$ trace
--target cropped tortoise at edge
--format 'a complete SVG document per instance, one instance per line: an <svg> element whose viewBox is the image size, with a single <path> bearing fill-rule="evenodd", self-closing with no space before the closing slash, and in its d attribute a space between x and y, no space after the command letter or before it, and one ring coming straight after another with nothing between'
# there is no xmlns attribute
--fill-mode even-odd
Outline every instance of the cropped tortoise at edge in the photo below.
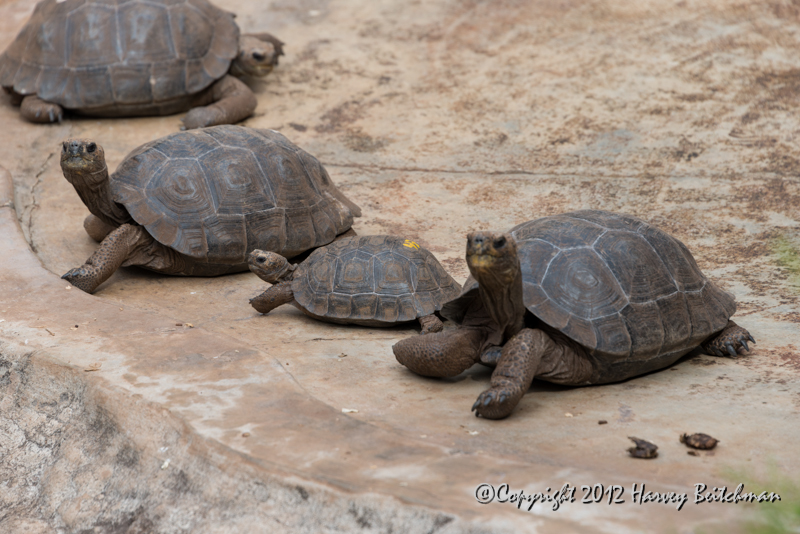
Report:
<svg viewBox="0 0 800 534"><path fill-rule="evenodd" d="M266 313L281 305L291 303L308 316L328 322L369 326L390 326L400 322L419 320L423 333L442 331L443 325L435 315L443 304L459 295L461 287L444 269L433 254L413 241L394 236L362 236L342 238L327 246L317 249L304 261L298 265L291 264L279 254L257 250L250 253L249 268L263 280L274 285L249 302L260 313Z"/></svg>
<svg viewBox="0 0 800 534"><path fill-rule="evenodd" d="M748 349L747 340L755 342L748 332L728 319L736 312L734 297L707 279L683 243L643 221L628 215L588 210L547 217L520 224L506 234L481 232L468 235L466 257L471 274L460 297L442 307L442 315L459 323L460 329L401 341L392 348L398 361L420 375L438 377L455 376L478 362L495 367L490 388L482 393L472 407L477 415L498 420L509 415L536 378L560 384L579 386L615 382L663 368L700 345L709 354L736 356L739 349Z"/></svg>
<svg viewBox="0 0 800 534"><path fill-rule="evenodd" d="M246 84L231 75L265 76L278 62L283 43L268 33L241 35L233 15L203 0L44 0L37 5L28 23L0 57L0 86L10 93L25 118L33 122L46 123L61 121L64 109L86 115L108 117L172 114L191 110L182 121L187 129L237 122L251 115L257 106L256 98Z"/></svg>
<svg viewBox="0 0 800 534"><path fill-rule="evenodd" d="M90 294L119 267L135 265L168 274L211 276L247 270L248 253L255 249L265 249L290 257L331 242L339 235L349 231L354 217L360 216L361 210L339 191L320 162L277 132L229 125L174 133L141 146L126 156L113 175L109 176L102 148L93 141L73 139L63 142L61 157L62 171L91 213L83 223L88 234L102 245L81 267L70 270L62 278Z"/></svg>

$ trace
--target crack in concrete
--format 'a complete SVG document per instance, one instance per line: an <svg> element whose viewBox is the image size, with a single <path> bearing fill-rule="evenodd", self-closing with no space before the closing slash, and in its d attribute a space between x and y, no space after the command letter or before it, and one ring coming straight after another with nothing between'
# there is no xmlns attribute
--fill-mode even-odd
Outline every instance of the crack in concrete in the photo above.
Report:
<svg viewBox="0 0 800 534"><path fill-rule="evenodd" d="M598 170L595 174L589 175L574 171L558 172L551 171L541 172L522 170L487 170L481 169L461 170L442 168L436 168L388 166L369 164L328 162L320 160L325 167L332 167L350 169L358 169L374 171L393 171L415 173L432 173L462 175L491 176L514 176L549 177L588 179L596 180L603 179L639 179L643 178L644 173L631 174L611 173L602 173ZM651 179L670 178L675 178L674 173L655 174L647 173L646 177ZM703 178L722 179L730 178L724 174L717 176L702 176ZM689 178L696 176L687 172L680 176ZM758 178L769 173L757 173Z"/></svg>
<svg viewBox="0 0 800 534"><path fill-rule="evenodd" d="M47 156L34 177L35 181L29 189L29 193L31 200L30 204L26 206L19 219L21 226L29 244L34 253L38 253L38 248L34 240L33 231L33 214L40 206L37 199L37 190L42 183L42 175L47 171L50 161L56 152L52 150Z"/></svg>

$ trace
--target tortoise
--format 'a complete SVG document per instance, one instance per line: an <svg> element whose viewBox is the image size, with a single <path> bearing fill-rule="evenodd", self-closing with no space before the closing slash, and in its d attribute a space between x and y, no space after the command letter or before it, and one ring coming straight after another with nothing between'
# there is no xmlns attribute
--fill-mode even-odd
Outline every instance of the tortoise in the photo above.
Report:
<svg viewBox="0 0 800 534"><path fill-rule="evenodd" d="M61 165L65 178L72 184L91 213L83 223L88 234L102 245L81 267L70 270L62 278L90 294L120 266L138 265L162 273L198 276L213 276L247 270L247 255L253 249L266 249L290 257L333 241L337 235L350 231L354 216L360 216L361 210L339 191L319 161L277 132L232 125L177 132L140 146L127 155L113 175L109 176L102 147L89 139L72 139L62 142Z"/></svg>
<svg viewBox="0 0 800 534"><path fill-rule="evenodd" d="M346 237L313 251L307 259L298 265L290 264L284 257L274 253L257 250L251 252L249 258L250 269L263 280L274 285L249 302L258 311L265 314L280 305L291 303L308 316L328 322L369 326L390 326L400 322L419 320L422 334L441 331L444 325L435 314L443 304L459 295L461 287L444 269L432 253L413 241L390 235Z"/></svg>
<svg viewBox="0 0 800 534"><path fill-rule="evenodd" d="M25 119L39 123L61 122L64 108L82 115L108 117L174 114L191 109L182 122L187 129L237 122L251 115L257 106L254 94L242 81L230 75L264 76L270 72L283 52L283 42L267 33L241 35L233 15L214 6L205 0L44 0L37 4L30 20L0 57L0 85L9 93Z"/></svg>
<svg viewBox="0 0 800 534"><path fill-rule="evenodd" d="M454 376L478 362L494 367L490 389L481 393L471 409L481 416L498 420L510 414L535 378L566 385L586 385L616 382L666 367L697 347L714 354L736 356L739 349L749 350L747 340L755 342L749 332L730 320L736 309L734 297L704 277L687 247L677 239L633 216L602 211L584 210L527 221L513 228L509 233L479 232L468 234L466 257L470 273L460 297L444 305L441 314L461 324L460 328L417 339L403 339L392 348L398 361L420 375L439 377Z"/></svg>

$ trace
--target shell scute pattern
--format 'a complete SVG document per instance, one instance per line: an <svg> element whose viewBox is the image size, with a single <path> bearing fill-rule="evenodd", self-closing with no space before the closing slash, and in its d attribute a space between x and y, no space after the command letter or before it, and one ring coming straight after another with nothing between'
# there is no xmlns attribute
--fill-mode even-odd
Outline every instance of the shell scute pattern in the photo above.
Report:
<svg viewBox="0 0 800 534"><path fill-rule="evenodd" d="M324 188L312 187L303 166L290 161L300 148L285 149L288 139L278 144L260 130L227 125L176 133L138 148L121 163L111 180L115 200L126 206L133 218L161 243L198 260L213 263L246 263L246 251L261 248L290 257L331 241L352 224L352 215L331 196L316 193ZM266 168L259 163L259 154L281 153L286 165ZM301 191L305 202L297 202L299 192L286 187L283 182L306 185Z"/></svg>
<svg viewBox="0 0 800 534"><path fill-rule="evenodd" d="M671 273L648 241L636 233L610 230L599 238L595 243L593 248L607 265L611 274L617 279L622 290L630 302L641 303L667 296L678 290Z"/></svg>
<svg viewBox="0 0 800 534"><path fill-rule="evenodd" d="M708 281L683 243L643 221L630 216L596 211L581 211L530 221L511 229L517 243L523 274L524 299L528 310L550 326L559 330L607 361L621 365L628 360L650 360L655 369L659 358L683 354L713 333L722 329L736 309L732 296ZM478 285L471 278L465 285L462 299ZM460 313L457 304L445 309L446 314L456 316Z"/></svg>
<svg viewBox="0 0 800 534"><path fill-rule="evenodd" d="M230 14L215 7L205 0L131 0L118 2L114 0L44 0L38 4L30 20L0 58L0 85L13 88L19 95L37 94L40 98L74 109L102 108L118 104L131 105L163 102L199 92L224 75L238 52L239 30Z"/></svg>
<svg viewBox="0 0 800 534"><path fill-rule="evenodd" d="M426 249L403 246L409 241L393 236L364 236L342 239L315 251L296 270L292 285L293 295L300 306L315 315L329 319L375 321L390 323L413 320L438 310L444 302L458 295L461 288Z"/></svg>

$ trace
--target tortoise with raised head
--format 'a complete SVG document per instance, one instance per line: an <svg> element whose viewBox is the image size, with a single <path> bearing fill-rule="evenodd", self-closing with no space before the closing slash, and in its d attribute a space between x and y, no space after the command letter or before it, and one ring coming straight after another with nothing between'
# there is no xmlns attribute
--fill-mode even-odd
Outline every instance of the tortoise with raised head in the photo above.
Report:
<svg viewBox="0 0 800 534"><path fill-rule="evenodd" d="M319 161L277 132L228 125L175 133L141 146L127 156L110 177L102 149L95 141L75 139L64 141L61 154L62 171L91 212L84 224L88 234L102 245L81 267L71 270L62 277L90 294L120 266L136 265L167 274L211 276L247 270L248 253L255 249L266 249L290 257L331 242L339 235L349 231L354 217L361 214L360 209L339 191Z"/></svg>
<svg viewBox="0 0 800 534"><path fill-rule="evenodd" d="M507 234L479 232L468 235L466 258L471 274L460 297L442 307L442 315L461 324L458 330L399 341L393 348L398 361L420 375L439 377L454 376L479 362L495 367L490 388L482 393L472 407L477 415L494 419L508 417L535 378L566 385L586 385L616 382L668 366L698 346L713 354L734 356L754 338L730 319L736 308L734 297L705 278L689 251L681 241L632 216L601 211L586 210L537 219L518 225Z"/></svg>
<svg viewBox="0 0 800 534"><path fill-rule="evenodd" d="M191 109L183 121L187 129L237 122L252 114L256 107L255 95L243 82L231 75L265 76L278 62L283 43L269 33L241 35L233 15L202 0L45 0L37 5L28 23L0 57L0 85L10 94L25 118L33 122L44 123L61 121L64 109L84 115L107 117L174 114Z"/></svg>
<svg viewBox="0 0 800 534"><path fill-rule="evenodd" d="M328 322L369 326L390 326L401 322L419 320L423 334L442 331L443 325L435 314L444 303L458 296L461 288L429 251L414 242L398 236L375 236L345 237L315 251L299 265L294 265L278 254L256 250L250 253L249 268L263 280L274 285L249 302L260 313L267 313L278 306L291 303L308 316Z"/></svg>

